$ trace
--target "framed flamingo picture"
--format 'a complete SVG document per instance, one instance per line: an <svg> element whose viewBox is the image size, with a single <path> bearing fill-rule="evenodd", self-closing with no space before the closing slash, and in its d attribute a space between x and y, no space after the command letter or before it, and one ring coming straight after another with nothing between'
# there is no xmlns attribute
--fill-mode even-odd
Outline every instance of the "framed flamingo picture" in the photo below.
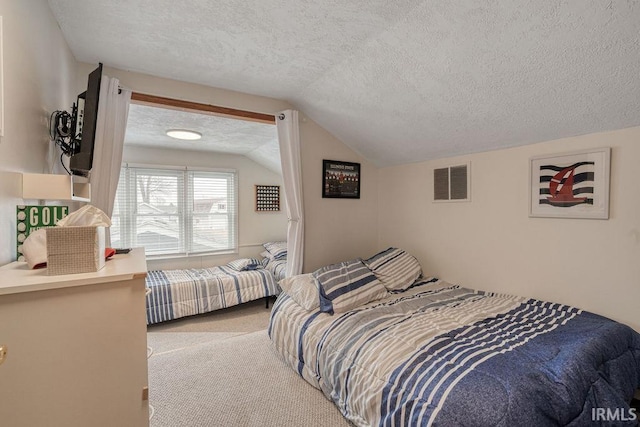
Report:
<svg viewBox="0 0 640 427"><path fill-rule="evenodd" d="M609 219L609 186L610 164L610 147L543 156L537 156L530 159L530 217Z"/></svg>

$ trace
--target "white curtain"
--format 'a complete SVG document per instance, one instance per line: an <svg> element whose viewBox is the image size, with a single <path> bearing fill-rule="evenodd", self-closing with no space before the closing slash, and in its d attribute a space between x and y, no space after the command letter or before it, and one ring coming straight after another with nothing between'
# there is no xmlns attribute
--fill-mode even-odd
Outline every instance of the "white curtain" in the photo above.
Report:
<svg viewBox="0 0 640 427"><path fill-rule="evenodd" d="M110 217L112 216L115 198L121 167L123 151L124 139L131 96L131 90L120 87L118 79L108 77L103 75L101 82L95 140L93 163L90 179L91 187L91 204L102 210ZM107 246L110 246L110 236L107 232Z"/></svg>
<svg viewBox="0 0 640 427"><path fill-rule="evenodd" d="M304 242L304 225L300 145L298 118L298 112L294 110L285 110L278 114L276 120L280 151L284 186L284 195L286 203L286 211L288 219L287 242L287 260L286 277L302 274Z"/></svg>

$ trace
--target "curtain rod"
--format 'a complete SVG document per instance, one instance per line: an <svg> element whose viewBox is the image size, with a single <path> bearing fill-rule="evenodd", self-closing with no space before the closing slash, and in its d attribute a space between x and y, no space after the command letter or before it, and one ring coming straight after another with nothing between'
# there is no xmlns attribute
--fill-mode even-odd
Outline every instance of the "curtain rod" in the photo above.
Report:
<svg viewBox="0 0 640 427"><path fill-rule="evenodd" d="M179 110L196 111L221 116L269 124L275 124L275 116L273 115L248 111L187 101L163 97L136 92L132 92L131 100L139 104L156 105L160 105Z"/></svg>

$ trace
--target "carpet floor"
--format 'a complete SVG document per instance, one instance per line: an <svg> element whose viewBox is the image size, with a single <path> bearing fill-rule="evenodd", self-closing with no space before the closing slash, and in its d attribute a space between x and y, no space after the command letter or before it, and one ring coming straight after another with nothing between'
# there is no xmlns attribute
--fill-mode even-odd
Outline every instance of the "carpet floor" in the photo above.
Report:
<svg viewBox="0 0 640 427"><path fill-rule="evenodd" d="M266 310L264 300L261 299L204 314L192 316L152 325L147 326L148 332L253 332L266 329L268 326L271 309L274 299L270 300L270 308Z"/></svg>
<svg viewBox="0 0 640 427"><path fill-rule="evenodd" d="M338 427L350 425L331 402L318 390L307 383L282 361L272 346L265 330L253 332L148 332L148 344L154 349L149 361L150 403L154 409L150 427L249 426L273 426Z"/></svg>

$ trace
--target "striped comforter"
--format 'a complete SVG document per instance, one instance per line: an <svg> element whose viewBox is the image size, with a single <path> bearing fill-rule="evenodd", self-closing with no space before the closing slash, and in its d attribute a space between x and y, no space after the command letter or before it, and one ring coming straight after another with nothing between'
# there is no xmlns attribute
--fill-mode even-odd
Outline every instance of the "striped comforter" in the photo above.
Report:
<svg viewBox="0 0 640 427"><path fill-rule="evenodd" d="M216 310L236 305L268 296L277 295L280 291L271 272L261 269L240 272L225 266L203 269L171 270L161 270L149 271L146 280L146 287L152 290L146 299L147 324L151 324Z"/></svg>
<svg viewBox="0 0 640 427"><path fill-rule="evenodd" d="M630 328L605 318L568 306L512 296L470 290L435 279L425 279L406 292L398 293L339 315L305 311L286 294L279 296L271 315L269 334L275 347L293 369L335 403L347 419L360 426L478 425L482 426L549 425L589 425L597 408L626 409L636 387L640 386L640 336Z"/></svg>
<svg viewBox="0 0 640 427"><path fill-rule="evenodd" d="M264 268L271 271L277 281L279 281L285 277L286 273L286 263L287 261L286 258L281 260L269 259Z"/></svg>

